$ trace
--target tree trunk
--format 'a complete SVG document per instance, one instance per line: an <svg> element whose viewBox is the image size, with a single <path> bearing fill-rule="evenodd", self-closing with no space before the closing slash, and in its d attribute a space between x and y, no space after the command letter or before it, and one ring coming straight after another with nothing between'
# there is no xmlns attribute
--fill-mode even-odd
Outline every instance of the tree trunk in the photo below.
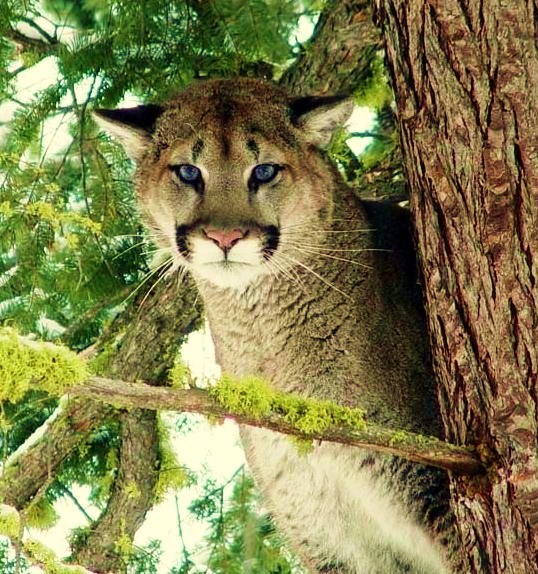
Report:
<svg viewBox="0 0 538 574"><path fill-rule="evenodd" d="M121 438L120 457L118 471L106 509L96 522L91 525L90 533L73 553L72 559L90 568L94 572L125 572L129 555L130 545L135 535L155 501L155 488L158 476L158 460L157 449L159 437L157 432L156 413L143 409L138 409L132 412L125 413L121 418ZM121 545L122 538L127 544L127 552L122 552Z"/></svg>
<svg viewBox="0 0 538 574"><path fill-rule="evenodd" d="M402 150L408 178L436 372L440 383L440 399L448 440L476 446L489 466L488 480L452 477L453 504L462 534L465 572L538 573L537 375L538 363L538 258L537 194L538 190L538 91L537 4L531 0L478 0L471 2L453 0L376 0L377 16L385 34L387 58L396 97L401 133Z"/></svg>

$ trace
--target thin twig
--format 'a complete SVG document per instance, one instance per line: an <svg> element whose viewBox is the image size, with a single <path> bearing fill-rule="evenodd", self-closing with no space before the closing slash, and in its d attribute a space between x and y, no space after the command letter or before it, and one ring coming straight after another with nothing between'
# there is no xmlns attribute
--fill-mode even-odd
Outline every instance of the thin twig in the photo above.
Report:
<svg viewBox="0 0 538 574"><path fill-rule="evenodd" d="M28 25L38 32L49 44L57 44L58 40L56 37L52 36L45 30L33 20L24 16L19 19Z"/></svg>
<svg viewBox="0 0 538 574"><path fill-rule="evenodd" d="M81 512L88 522L90 524L94 523L94 519L90 516L82 505L69 488L65 485L59 480L57 478L56 483L60 488L63 493L68 496L78 509Z"/></svg>

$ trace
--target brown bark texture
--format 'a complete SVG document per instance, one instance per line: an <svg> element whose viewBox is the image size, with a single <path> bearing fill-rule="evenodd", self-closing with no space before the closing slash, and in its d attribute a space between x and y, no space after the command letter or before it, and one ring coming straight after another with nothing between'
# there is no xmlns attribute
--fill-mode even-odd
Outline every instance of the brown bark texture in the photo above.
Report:
<svg viewBox="0 0 538 574"><path fill-rule="evenodd" d="M305 46L301 55L297 60L283 75L280 82L289 92L298 96L317 94L351 94L369 73L369 65L376 50L380 48L381 39L379 32L372 22L372 6L370 0L341 0L328 3L327 9L320 16L312 38Z"/></svg>
<svg viewBox="0 0 538 574"><path fill-rule="evenodd" d="M453 503L463 540L462 556L466 561L465 572L538 573L538 462L537 455L538 285L538 236L537 215L538 175L538 6L534 0L376 0L377 18L384 32L387 59L397 102L403 154L409 183L436 372L440 382L440 397L447 437L453 443L474 445L490 462L489 480L478 484L462 476L452 476Z"/></svg>
<svg viewBox="0 0 538 574"><path fill-rule="evenodd" d="M66 459L68 455L86 439L93 429L102 424L107 417L112 415L114 409L95 402L77 398L70 401L61 414L50 424L46 433L23 452L9 460L0 477L0 500L4 503L22 510L43 494L54 479L59 465Z"/></svg>
<svg viewBox="0 0 538 574"><path fill-rule="evenodd" d="M154 492L158 476L157 446L158 438L155 413L144 409L138 409L132 412L124 414L121 419L121 442L119 468L107 506L100 518L91 527L90 533L73 554L73 560L90 568L94 572L125 572L127 559L118 548L118 543L125 535L131 542L136 532L143 522L147 512L154 505Z"/></svg>

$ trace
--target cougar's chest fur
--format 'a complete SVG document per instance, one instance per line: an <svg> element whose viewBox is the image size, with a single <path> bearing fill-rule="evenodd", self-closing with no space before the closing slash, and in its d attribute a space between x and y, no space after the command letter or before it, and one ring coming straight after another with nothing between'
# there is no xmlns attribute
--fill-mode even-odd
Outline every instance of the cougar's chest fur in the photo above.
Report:
<svg viewBox="0 0 538 574"><path fill-rule="evenodd" d="M314 256L308 259L308 268L298 268L291 277L270 276L242 292L216 288L204 281L199 283L215 340L219 362L224 370L239 376L254 374L266 377L280 390L365 408L373 419L393 427L438 434L438 417L428 365L423 323L419 313L416 289L410 278L414 273L405 214L395 207L372 204L367 209L348 191L343 190L337 202L332 233L326 233Z"/></svg>

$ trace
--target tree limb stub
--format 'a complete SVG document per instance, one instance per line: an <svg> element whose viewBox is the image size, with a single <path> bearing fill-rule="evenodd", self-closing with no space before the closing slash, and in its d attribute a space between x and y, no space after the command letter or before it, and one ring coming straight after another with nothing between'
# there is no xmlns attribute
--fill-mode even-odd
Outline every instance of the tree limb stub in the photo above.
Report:
<svg viewBox="0 0 538 574"><path fill-rule="evenodd" d="M474 451L466 447L459 447L431 437L425 437L415 433L387 429L368 422L363 430L344 428L332 428L322 432L303 433L285 420L284 416L274 413L269 416L258 417L230 412L213 400L206 391L197 389L179 390L98 377L92 377L83 384L72 389L71 394L90 398L123 407L190 412L218 418L230 418L241 424L260 427L310 440L319 440L359 447L381 453L403 457L414 462L431 465L454 472L473 475L483 473L486 469Z"/></svg>

